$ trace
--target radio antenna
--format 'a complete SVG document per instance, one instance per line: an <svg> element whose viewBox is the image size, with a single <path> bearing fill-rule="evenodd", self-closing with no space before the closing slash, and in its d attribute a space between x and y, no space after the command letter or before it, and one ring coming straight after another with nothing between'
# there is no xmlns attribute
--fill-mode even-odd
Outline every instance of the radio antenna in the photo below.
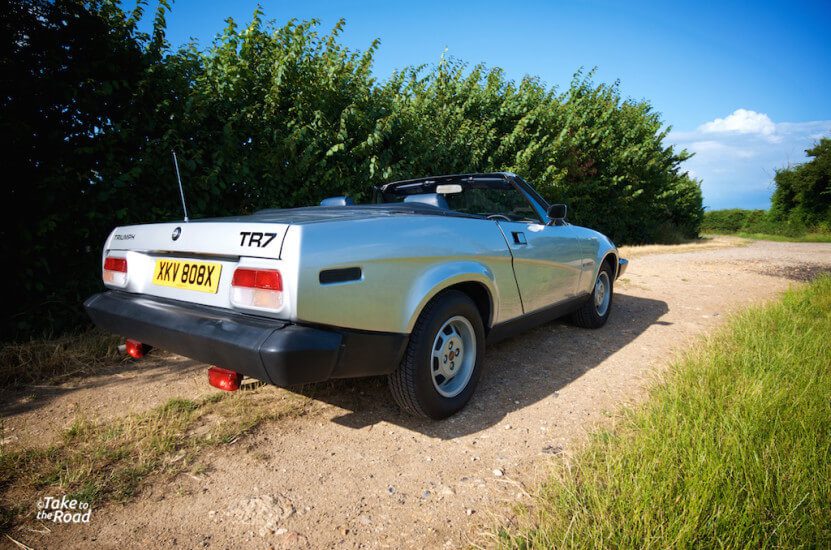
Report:
<svg viewBox="0 0 831 550"><path fill-rule="evenodd" d="M184 221L189 222L188 214L186 206L185 198L179 169L178 162L175 150L172 150L172 153L176 172L180 194L183 209L184 213Z"/></svg>

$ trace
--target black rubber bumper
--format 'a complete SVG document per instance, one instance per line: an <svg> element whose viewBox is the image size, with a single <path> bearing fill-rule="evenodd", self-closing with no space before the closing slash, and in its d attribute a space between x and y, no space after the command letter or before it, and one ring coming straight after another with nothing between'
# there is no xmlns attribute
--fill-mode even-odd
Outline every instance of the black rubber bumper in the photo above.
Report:
<svg viewBox="0 0 831 550"><path fill-rule="evenodd" d="M200 361L238 372L248 376L280 386L288 386L323 381L329 379L385 374L392 372L400 361L407 342L407 335L392 333L371 333L324 327L313 327L233 312L223 309L114 291L91 296L84 304L87 312L95 324L105 330Z"/></svg>

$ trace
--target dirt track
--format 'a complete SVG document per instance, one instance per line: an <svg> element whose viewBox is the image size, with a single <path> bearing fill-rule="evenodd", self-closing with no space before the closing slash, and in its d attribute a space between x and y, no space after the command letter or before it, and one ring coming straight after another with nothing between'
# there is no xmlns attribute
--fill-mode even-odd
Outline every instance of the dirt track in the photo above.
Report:
<svg viewBox="0 0 831 550"><path fill-rule="evenodd" d="M591 332L555 322L489 349L483 379L468 409L447 421L434 423L403 416L392 404L383 380L344 381L308 389L319 402L311 414L297 419L266 424L253 435L204 456L207 473L200 477L180 476L174 484L153 486L131 504L95 509L91 526L51 526L51 534L26 536L24 542L37 547L99 546L126 548L167 546L227 548L246 547L458 547L477 539L482 528L492 526L543 479L552 455L571 452L609 411L643 398L645 385L678 352L739 308L774 297L797 281L831 269L831 245L756 242L743 246L633 256L629 270L617 286L611 321L602 329ZM205 382L204 367L185 360L168 360L141 367L142 378L124 368L70 385L2 396L7 432L21 444L49 440L80 411L91 417L108 417L146 408L175 395L191 396L212 392Z"/></svg>

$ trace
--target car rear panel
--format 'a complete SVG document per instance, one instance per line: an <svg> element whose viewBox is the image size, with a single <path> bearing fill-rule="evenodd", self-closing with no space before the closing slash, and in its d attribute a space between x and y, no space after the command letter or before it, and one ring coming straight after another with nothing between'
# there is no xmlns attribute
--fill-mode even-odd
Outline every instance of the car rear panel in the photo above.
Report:
<svg viewBox="0 0 831 550"><path fill-rule="evenodd" d="M126 287L109 287L117 290L210 306L231 309L230 288L234 272L237 267L286 270L287 266L280 259L280 251L288 228L288 224L243 222L192 222L188 223L168 223L121 227L113 231L104 246L104 256L127 258L128 274ZM214 292L166 286L154 281L154 274L165 267L160 262L178 262L215 267L219 279ZM289 311L280 311L273 314L258 312L258 315L288 318Z"/></svg>

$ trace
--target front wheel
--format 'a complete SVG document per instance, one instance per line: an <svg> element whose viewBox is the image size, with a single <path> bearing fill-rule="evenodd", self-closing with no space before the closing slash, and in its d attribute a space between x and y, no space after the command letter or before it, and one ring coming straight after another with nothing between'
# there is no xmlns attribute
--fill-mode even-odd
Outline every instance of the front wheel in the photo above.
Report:
<svg viewBox="0 0 831 550"><path fill-rule="evenodd" d="M462 409L471 398L480 375L482 358L484 353L484 329L482 319L474 302L465 294L451 289L440 294L429 303L419 317L413 330L403 359L398 368L388 378L390 390L397 403L405 412L434 419L443 419Z"/></svg>
<svg viewBox="0 0 831 550"><path fill-rule="evenodd" d="M600 328L605 324L608 318L612 307L614 274L608 263L604 263L597 275L591 296L577 311L572 314L572 321L578 326L585 328Z"/></svg>

